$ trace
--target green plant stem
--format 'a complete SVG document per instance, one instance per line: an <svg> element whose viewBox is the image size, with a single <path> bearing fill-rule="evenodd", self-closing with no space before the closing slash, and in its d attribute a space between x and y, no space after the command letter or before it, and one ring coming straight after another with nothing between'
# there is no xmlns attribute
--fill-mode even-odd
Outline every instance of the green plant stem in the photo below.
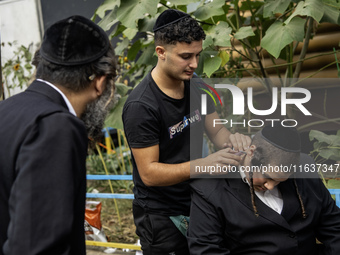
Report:
<svg viewBox="0 0 340 255"><path fill-rule="evenodd" d="M269 56L271 60L271 61L274 65L275 67L277 65L274 58L272 57L274 56L269 55ZM281 75L278 68L274 68L276 69L276 72L281 81L282 84L282 82Z"/></svg>
<svg viewBox="0 0 340 255"><path fill-rule="evenodd" d="M312 77L323 70L329 67L330 66L334 65L337 62L335 61L321 68L312 74L304 78L303 78L296 82L290 85L292 87L305 80Z"/></svg>
<svg viewBox="0 0 340 255"><path fill-rule="evenodd" d="M286 62L291 63L293 62L293 55L294 57L293 48L293 41L288 47L289 53L288 57L289 57L288 61ZM289 75L288 77L292 78L293 74L293 65L291 64L288 66L289 70Z"/></svg>
<svg viewBox="0 0 340 255"><path fill-rule="evenodd" d="M307 29L304 42L299 58L300 61L298 62L295 68L295 71L293 75L293 78L298 78L300 75L303 62L301 60L305 58L309 44L310 39L314 21L312 17L308 17L307 22Z"/></svg>
<svg viewBox="0 0 340 255"><path fill-rule="evenodd" d="M308 128L315 125L322 124L330 122L333 122L340 121L340 118L333 118L331 119L324 120L318 121L317 121L310 123L307 124L299 127L298 130L302 130L306 128Z"/></svg>
<svg viewBox="0 0 340 255"><path fill-rule="evenodd" d="M109 175L106 165L101 152L99 147L97 143L96 145L96 148L99 155L101 159L104 169L105 169L106 175ZM116 199L114 199L114 202L117 213L119 223L121 226L121 220L119 211ZM110 188L112 195L114 192L113 187L110 179L109 181L108 179Z"/></svg>

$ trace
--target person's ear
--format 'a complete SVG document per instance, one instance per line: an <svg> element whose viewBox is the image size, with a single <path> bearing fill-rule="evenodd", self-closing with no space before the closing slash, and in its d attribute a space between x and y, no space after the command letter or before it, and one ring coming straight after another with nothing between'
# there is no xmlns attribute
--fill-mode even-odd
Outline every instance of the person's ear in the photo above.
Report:
<svg viewBox="0 0 340 255"><path fill-rule="evenodd" d="M254 155L254 150L255 152L256 146L255 145L251 145L248 149L247 151L246 151L248 156L251 157Z"/></svg>
<svg viewBox="0 0 340 255"><path fill-rule="evenodd" d="M98 78L97 76L93 82L94 82L94 87L97 97L101 96L104 91L106 86L106 81L105 83L106 76L99 76Z"/></svg>
<svg viewBox="0 0 340 255"><path fill-rule="evenodd" d="M166 59L165 58L165 48L162 46L156 46L156 49L155 50L158 57L159 58L162 60Z"/></svg>

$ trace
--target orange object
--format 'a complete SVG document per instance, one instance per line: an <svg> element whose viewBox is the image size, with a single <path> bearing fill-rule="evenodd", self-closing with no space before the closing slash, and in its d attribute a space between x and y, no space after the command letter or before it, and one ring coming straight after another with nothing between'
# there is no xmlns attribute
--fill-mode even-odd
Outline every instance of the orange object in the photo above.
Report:
<svg viewBox="0 0 340 255"><path fill-rule="evenodd" d="M101 209L102 205L101 202L93 201L90 201L86 202L85 216L85 220L93 227L97 228L99 231L102 228L100 216L101 214Z"/></svg>

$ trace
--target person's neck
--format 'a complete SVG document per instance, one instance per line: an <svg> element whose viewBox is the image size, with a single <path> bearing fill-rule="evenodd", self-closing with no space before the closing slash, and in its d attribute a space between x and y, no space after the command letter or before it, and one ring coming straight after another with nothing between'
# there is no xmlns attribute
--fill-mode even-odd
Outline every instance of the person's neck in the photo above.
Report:
<svg viewBox="0 0 340 255"><path fill-rule="evenodd" d="M156 84L163 93L164 93L170 97L176 99L182 99L184 96L184 81L182 80L175 79L169 76L158 66L157 66L152 70L151 75Z"/></svg>
<svg viewBox="0 0 340 255"><path fill-rule="evenodd" d="M76 113L78 118L80 118L80 117L85 110L88 102L89 101L88 96L85 92L85 90L82 91L77 93L71 91L62 86L56 85L64 94L70 102Z"/></svg>

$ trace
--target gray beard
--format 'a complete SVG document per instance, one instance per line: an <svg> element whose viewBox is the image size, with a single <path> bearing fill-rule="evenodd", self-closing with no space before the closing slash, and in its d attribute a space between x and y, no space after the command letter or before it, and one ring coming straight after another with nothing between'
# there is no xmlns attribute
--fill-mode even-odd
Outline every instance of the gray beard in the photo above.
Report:
<svg viewBox="0 0 340 255"><path fill-rule="evenodd" d="M88 104L84 112L81 117L85 125L87 131L88 137L90 137L94 142L99 141L102 136L102 131L106 117L109 111L112 107L114 103L114 99L109 102L111 95L111 83L107 82L105 90L101 96L96 100Z"/></svg>

